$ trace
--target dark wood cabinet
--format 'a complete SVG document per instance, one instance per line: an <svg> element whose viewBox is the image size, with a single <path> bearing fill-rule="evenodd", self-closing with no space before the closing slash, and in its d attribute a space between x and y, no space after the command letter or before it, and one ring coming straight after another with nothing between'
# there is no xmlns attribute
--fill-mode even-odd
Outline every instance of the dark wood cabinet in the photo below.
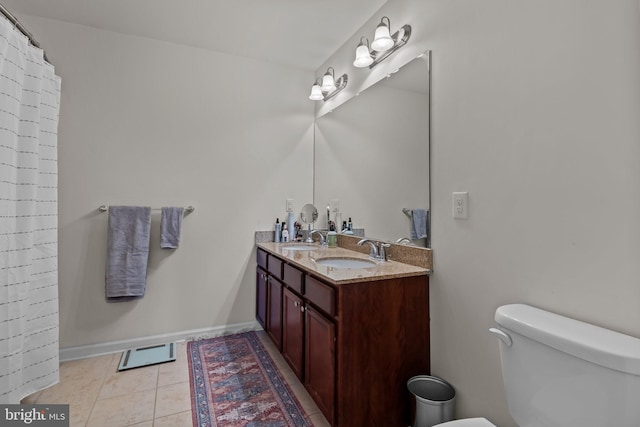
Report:
<svg viewBox="0 0 640 427"><path fill-rule="evenodd" d="M330 424L334 425L335 403L335 346L336 336L334 323L309 305L305 310L305 386L312 397Z"/></svg>
<svg viewBox="0 0 640 427"><path fill-rule="evenodd" d="M280 352L282 349L282 283L271 276L268 276L267 280L268 286L268 299L267 322L267 332Z"/></svg>
<svg viewBox="0 0 640 427"><path fill-rule="evenodd" d="M256 280L256 319L261 326L266 330L267 308L268 301L267 274L261 267L257 267L256 272L257 275Z"/></svg>
<svg viewBox="0 0 640 427"><path fill-rule="evenodd" d="M267 278L268 302L266 309L267 332L331 425L335 427L367 426L372 427L405 427L411 423L411 397L406 387L407 380L413 376L430 373L428 275L381 279L336 285L324 280L316 273L304 270L285 258L280 258L271 253L266 258L260 254L269 267L262 271ZM265 298L257 284L257 305ZM257 318L262 311L257 307ZM258 274L258 282L264 279Z"/></svg>
<svg viewBox="0 0 640 427"><path fill-rule="evenodd" d="M285 288L283 291L283 331L282 354L298 378L303 382L304 344L304 313L305 309L303 300L290 289Z"/></svg>

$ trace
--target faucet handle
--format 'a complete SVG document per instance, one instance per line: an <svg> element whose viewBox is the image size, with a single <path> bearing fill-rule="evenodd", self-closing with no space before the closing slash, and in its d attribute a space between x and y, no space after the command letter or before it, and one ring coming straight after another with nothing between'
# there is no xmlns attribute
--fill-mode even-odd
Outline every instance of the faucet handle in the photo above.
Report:
<svg viewBox="0 0 640 427"><path fill-rule="evenodd" d="M379 242L379 258L385 261L387 261L387 254L385 249L391 247L391 244L389 243Z"/></svg>

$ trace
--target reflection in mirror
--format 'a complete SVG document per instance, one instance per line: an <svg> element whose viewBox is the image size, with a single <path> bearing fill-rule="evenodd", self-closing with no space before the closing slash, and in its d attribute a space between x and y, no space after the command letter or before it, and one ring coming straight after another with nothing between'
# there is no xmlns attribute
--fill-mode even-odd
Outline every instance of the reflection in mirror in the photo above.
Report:
<svg viewBox="0 0 640 427"><path fill-rule="evenodd" d="M316 208L313 204L305 204L302 209L300 216L301 220L306 224L312 225L317 219L318 217L318 212Z"/></svg>
<svg viewBox="0 0 640 427"><path fill-rule="evenodd" d="M311 234L312 224L317 220L318 216L318 212L316 208L313 204L305 204L301 210L300 217L302 222L308 225L308 230L306 243L312 243L313 241Z"/></svg>
<svg viewBox="0 0 640 427"><path fill-rule="evenodd" d="M351 217L355 227L364 228L366 237L395 242L404 237L411 238L413 223L410 212L428 212L430 208L429 111L429 55L424 55L406 64L400 70L367 89L332 112L316 119L315 142L314 204L328 204L332 201L339 201L341 218ZM412 241L419 246L429 246L429 237ZM428 215L425 229L429 230Z"/></svg>

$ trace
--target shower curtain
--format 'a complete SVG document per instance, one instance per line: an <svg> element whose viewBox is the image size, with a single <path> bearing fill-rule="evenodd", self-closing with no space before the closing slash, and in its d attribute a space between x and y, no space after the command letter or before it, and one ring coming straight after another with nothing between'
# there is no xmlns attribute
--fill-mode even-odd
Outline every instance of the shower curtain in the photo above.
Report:
<svg viewBox="0 0 640 427"><path fill-rule="evenodd" d="M43 51L30 45L27 38L5 19L0 16L0 403L19 403L21 398L59 382L58 339L57 207L57 134L61 80L54 73L53 66L43 60Z"/></svg>

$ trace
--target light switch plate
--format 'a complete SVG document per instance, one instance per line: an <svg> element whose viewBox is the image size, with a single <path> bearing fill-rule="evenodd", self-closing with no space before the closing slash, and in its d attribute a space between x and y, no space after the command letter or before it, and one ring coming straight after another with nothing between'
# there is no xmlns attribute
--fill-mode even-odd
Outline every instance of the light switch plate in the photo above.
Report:
<svg viewBox="0 0 640 427"><path fill-rule="evenodd" d="M468 192L452 192L452 203L453 201L452 209L453 219L468 219Z"/></svg>
<svg viewBox="0 0 640 427"><path fill-rule="evenodd" d="M286 212L292 212L293 210L293 204L294 200L292 199L286 199Z"/></svg>

